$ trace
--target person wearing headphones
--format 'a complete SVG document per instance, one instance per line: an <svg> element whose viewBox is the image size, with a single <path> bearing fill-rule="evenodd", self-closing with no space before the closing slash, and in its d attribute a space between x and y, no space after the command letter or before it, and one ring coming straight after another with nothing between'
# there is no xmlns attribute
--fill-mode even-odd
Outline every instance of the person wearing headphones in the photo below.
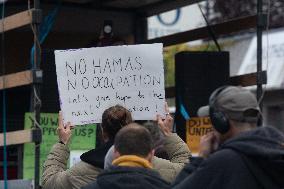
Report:
<svg viewBox="0 0 284 189"><path fill-rule="evenodd" d="M257 123L262 117L257 100L251 92L245 88L232 86L224 86L215 90L211 95L209 99L209 106L201 107L198 111L198 116L209 116L214 130L201 138L199 156L192 159L190 164L185 167L178 176L172 188L177 189L192 188L199 189L203 188L210 189L234 188L241 189L260 189L258 188L273 189L284 188L284 134L272 127L257 127Z"/></svg>

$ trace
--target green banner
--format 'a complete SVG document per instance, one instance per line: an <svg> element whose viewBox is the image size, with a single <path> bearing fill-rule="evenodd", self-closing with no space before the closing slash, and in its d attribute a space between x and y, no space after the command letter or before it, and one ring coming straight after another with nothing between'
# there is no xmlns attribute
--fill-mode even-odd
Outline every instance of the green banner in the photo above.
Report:
<svg viewBox="0 0 284 189"><path fill-rule="evenodd" d="M40 125L42 130L42 142L40 146L40 176L42 173L43 164L47 157L53 145L59 141L57 133L58 121L58 113L41 113L40 121ZM86 151L95 148L96 142L96 127L95 123L90 125L82 126L78 126L72 130L72 136L70 146L70 151ZM28 143L24 144L23 165L23 179L34 179L34 158L35 160L34 151L35 147L34 143ZM25 129L29 129L33 127L34 113L25 113Z"/></svg>

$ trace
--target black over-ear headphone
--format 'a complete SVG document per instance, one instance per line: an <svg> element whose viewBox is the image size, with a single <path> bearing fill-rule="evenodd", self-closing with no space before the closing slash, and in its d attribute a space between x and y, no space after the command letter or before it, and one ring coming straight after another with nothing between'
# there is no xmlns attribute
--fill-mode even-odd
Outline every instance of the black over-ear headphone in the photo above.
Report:
<svg viewBox="0 0 284 189"><path fill-rule="evenodd" d="M219 133L224 134L229 131L230 127L229 121L226 115L217 108L215 104L218 96L221 92L225 90L228 86L223 86L221 87L216 89L211 95L209 99L209 115L213 126Z"/></svg>

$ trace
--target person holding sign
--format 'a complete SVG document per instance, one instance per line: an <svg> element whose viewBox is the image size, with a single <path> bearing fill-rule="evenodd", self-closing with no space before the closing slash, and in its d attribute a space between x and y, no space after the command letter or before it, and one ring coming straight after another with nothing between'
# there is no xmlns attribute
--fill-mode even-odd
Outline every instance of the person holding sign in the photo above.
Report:
<svg viewBox="0 0 284 189"><path fill-rule="evenodd" d="M81 155L81 161L69 169L67 169L67 161L69 157L70 153L68 146L68 143L71 137L71 126L68 122L64 128L63 123L61 111L59 114L59 124L58 128L59 142L54 145L44 164L42 179L42 187L48 189L74 188L78 189L83 186L95 180L97 176L103 169L104 163L104 159L105 155L109 149L113 144L114 138L117 132L124 126L132 122L132 117L130 112L126 109L120 105L116 105L109 108L105 110L102 116L102 123L101 125L103 133L103 138L105 143L101 146L95 149L89 151Z"/></svg>
<svg viewBox="0 0 284 189"><path fill-rule="evenodd" d="M42 180L42 184L43 188L79 188L95 180L97 176L104 168L104 159L107 152L113 144L114 138L117 132L125 125L132 122L132 120L130 112L124 108L118 105L117 105L104 111L102 118L102 134L106 143L101 147L89 151L81 156L81 162L66 170L67 160L69 156L68 142L70 138L71 133L69 124L68 123L64 129L61 115L60 113L59 136L60 142L54 145L44 165ZM159 172L166 181L172 182L187 162L191 154L186 144L175 134L171 132L172 130L173 120L168 112L166 115L166 119L162 119L162 117L158 115L158 124L162 131L166 137L164 148L170 158L169 160L156 157L153 158L153 168ZM166 106L166 113L168 111L167 104Z"/></svg>
<svg viewBox="0 0 284 189"><path fill-rule="evenodd" d="M228 86L224 86L215 90L211 95L209 99L209 106L200 108L198 112L199 116L210 116L214 130L201 138L199 157L194 160L184 168L176 180L174 189L198 188L215 189L226 189L230 188L247 189L271 188L276 189L284 188L284 134L272 127L257 127L257 123L261 117L261 114L258 103L254 95L246 89L241 87Z"/></svg>
<svg viewBox="0 0 284 189"><path fill-rule="evenodd" d="M99 172L103 169L105 156L110 147L113 145L113 141L116 134L122 127L132 122L132 118L139 120L147 120L154 119L157 114L164 114L165 91L164 86L163 46L160 42L159 44L146 44L136 45L80 49L58 50L55 51L56 70L60 101L64 121L70 121L71 125L81 125L93 123L101 123L103 136L105 143L103 146L87 152L81 156L81 162L66 170L66 163L69 156L68 142L70 133L70 124L64 122L65 126L60 121L59 134L60 142L53 147L45 163L42 179L43 188L79 188L96 179ZM168 140L169 151L170 160L160 159L154 162L154 168L163 172L166 178L172 181L188 160L190 153L185 143L176 135L172 134L165 129ZM171 117L167 114L166 119L160 122L168 125L173 122ZM122 104L124 107L116 106L108 108L115 104Z"/></svg>
<svg viewBox="0 0 284 189"><path fill-rule="evenodd" d="M114 147L114 155L115 159L111 167L100 174L95 182L83 188L84 189L101 189L105 188L114 189L133 189L131 188L142 189L146 188L149 189L157 189L161 188L165 189L170 188L170 184L163 180L157 172L153 170L153 167L151 163L154 156L154 147L153 140L149 131L145 128L136 123L131 123L120 130L117 134L115 138Z"/></svg>
<svg viewBox="0 0 284 189"><path fill-rule="evenodd" d="M169 113L169 110L167 104L165 105L166 115L164 120L160 115L157 115L157 123L160 129L165 137L164 142L163 151L168 155L169 159L165 159L154 156L151 163L152 163L154 169L159 172L162 178L170 183L174 181L176 177L183 168L185 164L189 162L189 157L192 155L186 143L176 134L172 132L173 123L173 119ZM109 168L114 159L114 146L108 152L105 159L105 169Z"/></svg>

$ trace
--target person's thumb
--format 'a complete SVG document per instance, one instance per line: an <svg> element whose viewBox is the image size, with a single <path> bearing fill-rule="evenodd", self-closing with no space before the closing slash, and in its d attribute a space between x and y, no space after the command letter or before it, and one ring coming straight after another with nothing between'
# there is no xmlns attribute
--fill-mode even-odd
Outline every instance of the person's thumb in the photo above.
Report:
<svg viewBox="0 0 284 189"><path fill-rule="evenodd" d="M69 121L66 125L66 128L65 128L68 133L71 129L71 123Z"/></svg>

